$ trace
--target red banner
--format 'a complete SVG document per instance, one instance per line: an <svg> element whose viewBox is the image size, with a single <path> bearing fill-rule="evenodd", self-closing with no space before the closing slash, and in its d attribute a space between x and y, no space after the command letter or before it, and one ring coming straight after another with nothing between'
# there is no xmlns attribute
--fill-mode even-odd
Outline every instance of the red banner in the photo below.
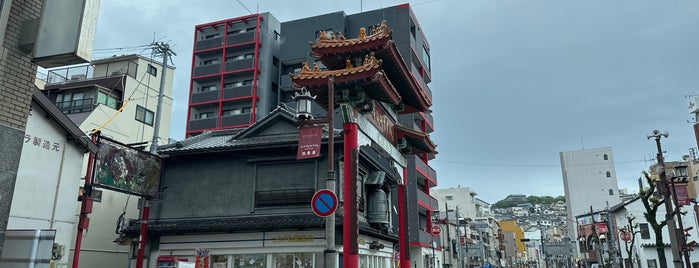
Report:
<svg viewBox="0 0 699 268"><path fill-rule="evenodd" d="M607 233L609 232L606 223L595 223L595 230L598 235L603 233Z"/></svg>
<svg viewBox="0 0 699 268"><path fill-rule="evenodd" d="M304 159L315 158L320 156L320 152L322 136L322 126L310 126L308 127L301 127L299 134L299 139L297 155L297 159Z"/></svg>
<svg viewBox="0 0 699 268"><path fill-rule="evenodd" d="M674 198L676 192L677 200L678 204L681 206L686 205L690 205L690 202L687 189L687 185L685 184L675 184L674 186L675 192L674 194L672 187L669 187L672 195L672 198Z"/></svg>
<svg viewBox="0 0 699 268"><path fill-rule="evenodd" d="M209 268L209 249L204 249L198 248L196 249L195 268Z"/></svg>

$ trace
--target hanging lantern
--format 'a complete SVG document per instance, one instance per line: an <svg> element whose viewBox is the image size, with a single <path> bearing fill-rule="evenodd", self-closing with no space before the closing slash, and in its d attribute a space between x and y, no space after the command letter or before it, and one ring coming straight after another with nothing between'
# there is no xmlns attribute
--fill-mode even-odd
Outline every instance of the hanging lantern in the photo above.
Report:
<svg viewBox="0 0 699 268"><path fill-rule="evenodd" d="M316 96L311 96L309 91L308 93L305 87L298 92L293 95L293 98L296 102L297 107L296 108L296 118L299 119L305 120L309 119L313 119L311 108L313 100L315 100Z"/></svg>

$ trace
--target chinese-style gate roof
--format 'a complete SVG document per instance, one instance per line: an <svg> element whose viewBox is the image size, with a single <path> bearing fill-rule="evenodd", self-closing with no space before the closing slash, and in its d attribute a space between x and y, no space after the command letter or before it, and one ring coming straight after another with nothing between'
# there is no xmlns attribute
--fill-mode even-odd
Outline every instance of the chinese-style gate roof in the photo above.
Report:
<svg viewBox="0 0 699 268"><path fill-rule="evenodd" d="M436 146L431 139L428 134L423 132L404 127L405 126L395 125L396 138L399 139L405 138L409 144L410 143L412 147L424 152L435 154L436 153Z"/></svg>
<svg viewBox="0 0 699 268"><path fill-rule="evenodd" d="M376 58L372 55L366 55L363 64L358 66L352 66L348 59L345 63L344 68L335 70L323 71L315 64L312 70L304 61L303 67L298 74L290 74L295 88L305 87L311 94L317 95L316 102L327 109L328 87L328 78L333 76L333 82L337 88L352 88L356 86L360 86L364 89L366 94L377 100L393 104L398 104L401 100L401 96L391 82L384 74L384 72L381 68L382 64L382 60Z"/></svg>
<svg viewBox="0 0 699 268"><path fill-rule="evenodd" d="M413 112L417 111L426 112L432 103L431 98L427 95L426 91L411 72L399 52L392 39L392 31L387 26L385 20L379 25L372 28L370 35L366 35L366 31L361 27L359 37L352 39L347 39L340 33L337 38L331 37L329 40L325 34L321 32L316 42L311 44L311 55L319 59L330 69L340 68L349 56L365 55L373 52L379 58L383 60L385 73L396 86L399 91L404 102L407 106L405 112Z"/></svg>

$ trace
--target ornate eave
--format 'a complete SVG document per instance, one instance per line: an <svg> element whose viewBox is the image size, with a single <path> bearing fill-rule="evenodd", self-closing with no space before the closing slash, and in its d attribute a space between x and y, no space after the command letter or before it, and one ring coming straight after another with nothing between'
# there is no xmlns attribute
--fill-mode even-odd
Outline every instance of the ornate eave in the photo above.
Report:
<svg viewBox="0 0 699 268"><path fill-rule="evenodd" d="M378 26L372 29L372 34L367 36L361 28L359 37L352 39L345 39L341 34L336 38L327 39L325 34L321 33L315 43L311 43L311 55L316 58L320 59L324 65L331 69L336 69L341 68L349 55L364 55L368 53L375 53L375 56L383 60L384 70L385 74L390 77L398 90L406 106L402 113L427 112L432 103L431 99L416 78L408 68L400 53L392 40L392 32L386 25L385 21Z"/></svg>
<svg viewBox="0 0 699 268"><path fill-rule="evenodd" d="M415 148L421 151L429 153L436 154L436 146L427 133L426 133L408 128L398 125L395 126L396 138L399 139L403 139L403 138Z"/></svg>
<svg viewBox="0 0 699 268"><path fill-rule="evenodd" d="M331 75L336 88L353 88L360 86L366 94L379 101L394 104L399 104L401 100L401 96L397 90L386 76L381 68L382 61L373 57L366 56L363 65L357 67L351 66L350 62L346 62L346 68L342 69L327 71L322 71L315 64L312 71L305 62L302 69L298 74L291 74L294 89L305 87L312 95L317 95L316 102L325 108L327 108L328 79Z"/></svg>

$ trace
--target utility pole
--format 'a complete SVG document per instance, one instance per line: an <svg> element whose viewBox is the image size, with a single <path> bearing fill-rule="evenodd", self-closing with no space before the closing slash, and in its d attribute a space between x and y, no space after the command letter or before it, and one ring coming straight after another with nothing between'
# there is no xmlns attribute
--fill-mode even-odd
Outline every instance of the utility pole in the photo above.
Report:
<svg viewBox="0 0 699 268"><path fill-rule="evenodd" d="M656 159L657 157L657 163L660 168L659 177L659 182L658 187L663 198L666 212L665 217L669 231L669 235L671 242L670 244L672 253L674 268L682 268L683 264L678 247L678 234L673 212L674 212L672 203L670 199L670 194L668 186L668 181L666 176L664 160L660 139L663 137L667 138L669 135L667 132L663 133L657 130L653 130L652 135L647 136L648 139L654 138L656 142L657 152Z"/></svg>
<svg viewBox="0 0 699 268"><path fill-rule="evenodd" d="M458 244L457 242L458 249L457 254L457 264L459 268L463 268L464 267L463 262L463 258L462 253L463 247L461 244L461 239L462 235L461 230L461 221L459 215L459 209L458 204L455 208L455 216L457 221L456 225L457 235Z"/></svg>
<svg viewBox="0 0 699 268"><path fill-rule="evenodd" d="M161 42L152 44L154 53L162 55L161 76L158 95L156 112L154 120L154 125L152 142L150 148L150 154L158 155L157 150L161 117L162 107L162 102L165 86L167 67L167 61L169 57L176 54L170 49L169 44ZM145 248L147 241L147 228L149 217L149 205L150 197L144 197L142 202L140 231L139 240L139 246L137 256L136 268L142 268L145 252Z"/></svg>

